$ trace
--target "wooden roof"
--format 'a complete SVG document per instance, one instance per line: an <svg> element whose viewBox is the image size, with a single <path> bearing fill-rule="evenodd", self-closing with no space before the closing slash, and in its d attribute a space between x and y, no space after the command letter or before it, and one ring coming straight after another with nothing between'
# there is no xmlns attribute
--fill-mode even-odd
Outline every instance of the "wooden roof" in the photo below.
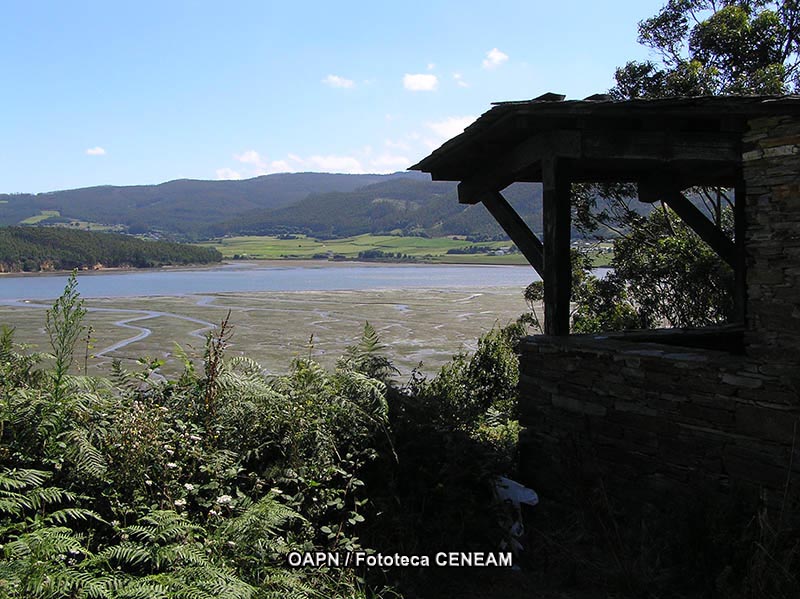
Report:
<svg viewBox="0 0 800 599"><path fill-rule="evenodd" d="M479 173L482 187L501 189L513 181L542 181L541 160L550 156L568 160L571 181L639 181L655 172L666 174L686 185L733 185L741 164L742 134L749 118L782 114L800 115L800 96L717 96L615 101L601 94L582 100L565 101L563 95L546 94L533 100L497 103L462 133L410 168L430 173L434 180L473 181ZM467 203L479 201L461 194L460 201Z"/></svg>

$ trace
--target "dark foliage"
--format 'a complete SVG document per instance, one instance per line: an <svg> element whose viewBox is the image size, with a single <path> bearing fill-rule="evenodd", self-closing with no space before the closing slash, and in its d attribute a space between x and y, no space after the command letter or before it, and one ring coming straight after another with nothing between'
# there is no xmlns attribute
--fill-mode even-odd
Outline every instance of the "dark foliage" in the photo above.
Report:
<svg viewBox="0 0 800 599"><path fill-rule="evenodd" d="M161 241L150 241L119 234L86 232L57 227L0 227L0 264L5 271L68 270L79 268L92 268L99 264L105 267L152 267L174 264L203 264L221 261L221 254L215 249Z"/></svg>

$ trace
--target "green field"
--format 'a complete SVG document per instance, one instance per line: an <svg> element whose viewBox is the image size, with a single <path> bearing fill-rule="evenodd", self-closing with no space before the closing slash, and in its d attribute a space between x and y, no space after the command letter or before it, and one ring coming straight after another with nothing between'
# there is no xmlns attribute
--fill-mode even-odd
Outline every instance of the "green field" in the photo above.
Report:
<svg viewBox="0 0 800 599"><path fill-rule="evenodd" d="M36 224L51 218L60 216L60 212L56 210L41 210L40 214L32 216L20 221L20 224L30 225L31 224Z"/></svg>
<svg viewBox="0 0 800 599"><path fill-rule="evenodd" d="M386 252L401 253L418 258L445 255L448 249L463 248L473 245L486 245L494 248L509 247L512 242L481 242L477 243L448 237L430 238L364 234L357 236L339 239L323 240L298 235L297 239L282 239L272 236L250 236L223 238L202 245L214 246L226 257L237 255L260 259L278 259L282 258L309 259L316 255L337 254L350 258L356 258L359 252L374 249Z"/></svg>
<svg viewBox="0 0 800 599"><path fill-rule="evenodd" d="M474 242L454 237L429 238L406 236L380 236L365 234L347 238L324 240L298 235L296 239L282 239L272 236L247 236L223 238L200 244L217 248L225 258L239 257L253 259L311 259L315 257L339 255L351 259L356 259L360 251L373 250L405 254L414 259L429 262L460 264L524 265L528 263L520 253L502 255L488 254L447 254L449 249L461 249L476 245L487 246L495 250L514 248L513 244L509 241ZM596 267L608 265L613 254L607 253L606 247L611 245L604 242L599 249L589 251Z"/></svg>
<svg viewBox="0 0 800 599"><path fill-rule="evenodd" d="M121 225L107 225L89 221L76 220L72 219L69 223L56 223L55 226L57 226L74 229L97 232L125 232L125 227Z"/></svg>

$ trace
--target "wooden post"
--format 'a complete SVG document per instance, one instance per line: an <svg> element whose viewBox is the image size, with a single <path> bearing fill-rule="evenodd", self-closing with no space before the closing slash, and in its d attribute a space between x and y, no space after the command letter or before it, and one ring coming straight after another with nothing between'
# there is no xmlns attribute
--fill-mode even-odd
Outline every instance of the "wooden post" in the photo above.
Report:
<svg viewBox="0 0 800 599"><path fill-rule="evenodd" d="M740 178L735 188L734 219L734 228L735 262L734 313L733 317L734 321L746 324L747 315L746 248L745 238L746 234L746 188L744 180Z"/></svg>
<svg viewBox="0 0 800 599"><path fill-rule="evenodd" d="M563 164L554 158L542 160L544 240L544 291L545 317L544 332L548 335L568 335L570 323L571 273L570 239L571 234L570 182L563 171Z"/></svg>

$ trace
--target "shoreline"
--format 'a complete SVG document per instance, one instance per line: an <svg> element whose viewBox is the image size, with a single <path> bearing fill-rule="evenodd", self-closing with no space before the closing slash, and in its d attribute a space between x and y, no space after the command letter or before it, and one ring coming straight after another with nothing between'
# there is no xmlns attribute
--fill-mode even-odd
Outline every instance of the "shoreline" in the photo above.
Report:
<svg viewBox="0 0 800 599"><path fill-rule="evenodd" d="M424 261L408 262L390 262L347 260L338 261L303 259L287 259L261 259L243 260L223 259L220 263L208 264L182 265L168 265L157 267L138 268L134 267L107 267L87 269L74 269L79 276L87 276L109 274L117 274L170 271L177 272L210 270L229 267L277 267L318 268L355 266L366 267L418 267L441 266L478 267L508 267L517 268L522 267L533 268L526 264L452 262L441 261L433 262ZM0 272L0 278L62 276L71 274L74 270L51 270L32 272L18 271Z"/></svg>
<svg viewBox="0 0 800 599"><path fill-rule="evenodd" d="M81 271L78 277L81 295L85 298L160 297L246 292L279 292L388 290L408 289L467 288L472 289L527 285L538 278L534 268L504 265L424 264L393 263L264 260L228 262L212 266L174 267L155 269L116 269ZM8 304L9 300L50 300L59 296L69 272L49 272L45 273L27 273L17 277L7 272L0 298L0 303Z"/></svg>

